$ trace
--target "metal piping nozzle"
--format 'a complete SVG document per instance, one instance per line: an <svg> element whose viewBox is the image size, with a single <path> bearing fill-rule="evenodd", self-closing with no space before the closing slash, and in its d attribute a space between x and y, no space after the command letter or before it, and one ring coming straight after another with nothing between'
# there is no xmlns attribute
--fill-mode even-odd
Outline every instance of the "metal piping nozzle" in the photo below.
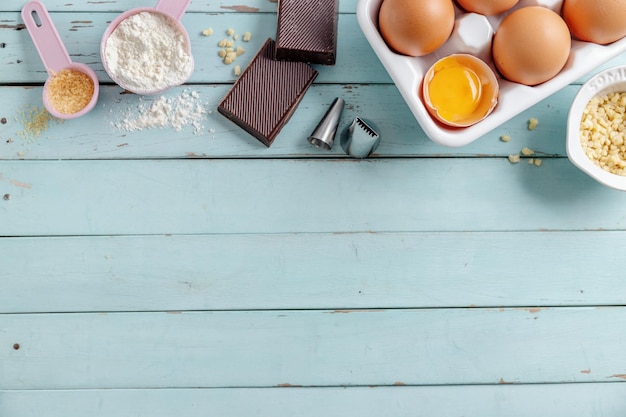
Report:
<svg viewBox="0 0 626 417"><path fill-rule="evenodd" d="M312 134L308 137L308 141L315 146L321 149L330 150L332 147L339 122L343 109L345 103L344 100L338 97L334 100L324 116L321 120Z"/></svg>

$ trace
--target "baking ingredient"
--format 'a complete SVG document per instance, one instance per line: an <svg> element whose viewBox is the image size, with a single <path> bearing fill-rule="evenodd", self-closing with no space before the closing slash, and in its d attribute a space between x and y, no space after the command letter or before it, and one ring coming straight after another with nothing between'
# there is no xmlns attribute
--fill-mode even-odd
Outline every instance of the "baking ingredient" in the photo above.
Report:
<svg viewBox="0 0 626 417"><path fill-rule="evenodd" d="M517 4L519 0L457 0L460 6L464 9L469 12L477 13L489 16L502 13L510 9Z"/></svg>
<svg viewBox="0 0 626 417"><path fill-rule="evenodd" d="M588 158L601 168L616 175L626 176L626 92L619 92L593 97L583 111L580 126L580 139L583 150Z"/></svg>
<svg viewBox="0 0 626 417"><path fill-rule="evenodd" d="M327 65L335 65L337 52L338 16L338 10L339 0L317 0L313 1L293 0L280 0L278 4L276 38L276 59L280 60L295 61Z"/></svg>
<svg viewBox="0 0 626 417"><path fill-rule="evenodd" d="M565 22L558 14L547 8L539 6L530 6L518 9L506 17L501 23L494 36L492 48L492 52L495 65L504 77L511 81L531 86L537 85L549 80L558 74L565 65L569 57L571 46L571 35Z"/></svg>
<svg viewBox="0 0 626 417"><path fill-rule="evenodd" d="M528 121L528 126L527 124L528 130L535 130L538 125L539 122L537 118L530 118Z"/></svg>
<svg viewBox="0 0 626 417"><path fill-rule="evenodd" d="M318 71L308 64L303 62L280 61L275 59L275 42L269 37L261 48L218 106L218 111L268 147L270 146L296 110L306 92L318 75Z"/></svg>
<svg viewBox="0 0 626 417"><path fill-rule="evenodd" d="M199 92L186 90L177 96L160 96L152 100L145 100L141 97L137 106L130 107L124 110L112 123L115 128L126 131L139 131L147 129L160 128L171 128L177 131L181 131L184 127L192 126L194 135L202 132L204 128L203 122L209 113L207 103L201 102L200 96Z"/></svg>
<svg viewBox="0 0 626 417"><path fill-rule="evenodd" d="M23 130L17 132L16 134L18 138L26 141L31 142L35 139L40 137L42 133L48 130L51 123L62 123L62 120L54 117L44 108L41 108L37 106L29 106L24 108L20 108L15 119L23 126Z"/></svg>
<svg viewBox="0 0 626 417"><path fill-rule="evenodd" d="M206 28L201 32L203 36L211 36L213 33L213 29L211 28Z"/></svg>
<svg viewBox="0 0 626 417"><path fill-rule="evenodd" d="M618 40L626 36L626 0L565 0L562 9L562 14L573 35L580 40L587 41L599 44L608 44Z"/></svg>
<svg viewBox="0 0 626 417"><path fill-rule="evenodd" d="M511 138L509 135L502 135L501 137L500 135L500 140L503 142L509 142Z"/></svg>
<svg viewBox="0 0 626 417"><path fill-rule="evenodd" d="M522 155L526 156L530 156L534 154L535 152L531 149L527 147L524 147L521 151Z"/></svg>
<svg viewBox="0 0 626 417"><path fill-rule="evenodd" d="M512 164L516 164L520 162L520 155L518 154L512 154L508 156L508 161Z"/></svg>
<svg viewBox="0 0 626 417"><path fill-rule="evenodd" d="M424 78L422 92L427 109L431 115L441 122L453 126L469 126L485 118L493 109L497 103L498 87L496 76L486 63L471 55L455 54L443 58L436 62L427 72Z"/></svg>
<svg viewBox="0 0 626 417"><path fill-rule="evenodd" d="M455 17L454 8L451 0L383 0L379 13L379 26L381 35L390 48L402 54L410 56L422 56L430 53L442 46L452 33Z"/></svg>
<svg viewBox="0 0 626 417"><path fill-rule="evenodd" d="M168 16L160 13L146 11L132 15L121 22L106 41L104 52L105 61L111 75L121 86L135 92L146 93L163 90L184 83L189 77L193 69L193 59L185 36Z"/></svg>
<svg viewBox="0 0 626 417"><path fill-rule="evenodd" d="M74 69L63 69L50 77L46 85L46 97L50 105L58 112L64 114L75 114L87 106L91 100L94 94L94 84L92 79L86 74Z"/></svg>
<svg viewBox="0 0 626 417"><path fill-rule="evenodd" d="M228 28L226 32L228 38L221 39L217 44L220 49L218 52L218 56L223 59L222 60L224 64L229 65L235 62L236 58L244 54L246 50L240 46L235 44L239 37L237 33L232 28ZM243 40L245 42L249 41L251 36L250 32L246 32L246 35L244 35Z"/></svg>

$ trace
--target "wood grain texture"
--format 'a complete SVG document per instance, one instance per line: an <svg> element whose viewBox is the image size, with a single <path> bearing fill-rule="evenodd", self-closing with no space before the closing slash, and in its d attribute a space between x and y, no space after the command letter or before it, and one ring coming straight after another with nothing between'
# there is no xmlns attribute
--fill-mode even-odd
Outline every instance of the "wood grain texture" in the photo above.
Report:
<svg viewBox="0 0 626 417"><path fill-rule="evenodd" d="M236 160L148 161L6 161L1 166L0 195L9 194L12 198L0 201L0 235L10 236L153 234L353 232L475 231L624 230L626 194L603 187L573 167L566 159L553 159L538 167L525 163L512 165L505 159L458 159L442 162L437 159L349 160L344 163L330 160Z"/></svg>
<svg viewBox="0 0 626 417"><path fill-rule="evenodd" d="M22 238L0 239L0 252L5 260L14 260L0 268L0 313L153 311L302 309L433 308L449 307L552 306L626 305L626 283L623 278L626 262L621 254L626 246L625 232L518 232L287 234L251 235L247 234L171 236ZM610 251L594 251L603 247L615 247Z"/></svg>
<svg viewBox="0 0 626 417"><path fill-rule="evenodd" d="M389 310L185 312L71 314L0 314L0 389L191 388L204 387L340 386L482 384L535 383L620 382L626 373L626 362L606 358L623 358L626 350L626 307L601 308L549 308L443 309Z"/></svg>
<svg viewBox="0 0 626 417"><path fill-rule="evenodd" d="M493 416L524 417L531 415L559 417L586 416L606 417L621 416L626 408L626 383L581 384L421 387L404 386L386 387L288 388L123 390L43 391L0 391L0 413L7 416L36 417L43 415L50 417L172 417L191 417L211 415L226 417L257 416L268 417L316 417L322 415L332 417L424 417Z"/></svg>
<svg viewBox="0 0 626 417"><path fill-rule="evenodd" d="M465 148L443 148L427 139L357 26L354 0L340 1L338 62L334 67L318 67L320 75L271 149L266 149L214 111L235 78L232 67L220 62L217 43L228 28L253 34L238 62L243 68L266 38L275 34L276 2L264 0L192 2L183 19L191 38L197 66L189 85L171 90L166 97L174 98L186 91L197 91L208 114L198 135L190 128L123 132L111 124L150 99L122 93L103 72L98 48L105 26L122 11L145 4L132 0L92 1L44 0L73 59L93 66L103 84L100 104L89 116L48 127L39 137L26 136L19 112L40 102L45 71L19 16L23 1L7 0L0 5L0 417L312 416L582 416L623 417L626 412L625 260L626 195L599 185L572 166L565 155L565 123L570 102L588 74ZM326 153L311 146L305 140L336 96L347 100L341 128L358 115L376 121L383 139L373 158L361 162L346 158L339 146ZM506 158L528 146L544 165L510 164ZM626 63L626 53L592 71ZM530 117L540 119L536 131L526 128ZM215 31L210 38L200 34L208 26Z"/></svg>

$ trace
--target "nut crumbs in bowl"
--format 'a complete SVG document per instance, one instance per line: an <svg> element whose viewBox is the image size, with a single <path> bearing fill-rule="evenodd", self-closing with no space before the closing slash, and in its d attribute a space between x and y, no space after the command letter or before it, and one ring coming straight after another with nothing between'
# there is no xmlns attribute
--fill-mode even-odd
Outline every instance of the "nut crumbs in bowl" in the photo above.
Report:
<svg viewBox="0 0 626 417"><path fill-rule="evenodd" d="M63 114L74 114L85 108L92 99L94 92L94 83L90 77L82 72L74 69L63 69L52 76L49 80L46 86L46 95L49 102L56 111Z"/></svg>

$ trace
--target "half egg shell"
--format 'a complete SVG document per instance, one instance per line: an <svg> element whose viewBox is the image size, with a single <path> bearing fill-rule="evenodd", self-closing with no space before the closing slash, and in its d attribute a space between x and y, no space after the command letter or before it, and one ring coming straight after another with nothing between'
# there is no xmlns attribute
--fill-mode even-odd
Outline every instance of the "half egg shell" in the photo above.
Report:
<svg viewBox="0 0 626 417"><path fill-rule="evenodd" d="M494 110L498 101L499 87L498 80L495 73L489 65L482 60L472 55L466 54L453 54L437 60L428 70L423 78L421 91L423 101L427 110L434 119L448 126L455 127L467 127L477 123L484 119Z"/></svg>

